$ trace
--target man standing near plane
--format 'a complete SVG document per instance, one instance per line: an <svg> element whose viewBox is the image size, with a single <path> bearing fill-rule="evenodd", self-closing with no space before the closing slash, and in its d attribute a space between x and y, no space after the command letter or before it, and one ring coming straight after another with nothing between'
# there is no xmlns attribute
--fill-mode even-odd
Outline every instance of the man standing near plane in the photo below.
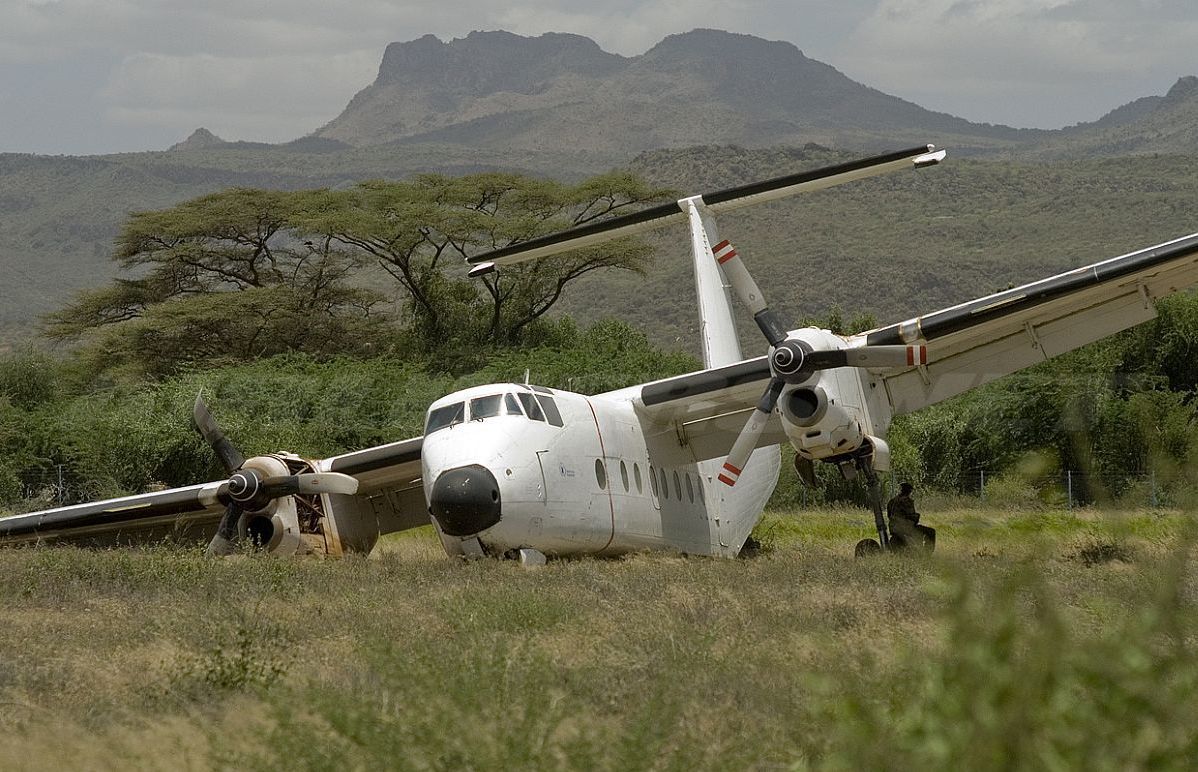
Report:
<svg viewBox="0 0 1198 772"><path fill-rule="evenodd" d="M887 505L887 512L892 542L893 546L904 546L922 544L928 552L934 551L936 530L919 524L920 514L916 511L913 496L913 484L904 481L900 486L900 493L890 499Z"/></svg>

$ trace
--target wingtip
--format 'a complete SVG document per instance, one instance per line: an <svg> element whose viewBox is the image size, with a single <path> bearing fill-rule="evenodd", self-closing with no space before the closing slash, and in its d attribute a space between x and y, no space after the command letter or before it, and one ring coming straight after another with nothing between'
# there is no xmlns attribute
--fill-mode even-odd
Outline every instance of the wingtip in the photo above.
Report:
<svg viewBox="0 0 1198 772"><path fill-rule="evenodd" d="M934 150L935 145L928 145L929 152L916 157L913 161L913 165L917 168L921 168L938 164L946 158L947 154L947 150Z"/></svg>

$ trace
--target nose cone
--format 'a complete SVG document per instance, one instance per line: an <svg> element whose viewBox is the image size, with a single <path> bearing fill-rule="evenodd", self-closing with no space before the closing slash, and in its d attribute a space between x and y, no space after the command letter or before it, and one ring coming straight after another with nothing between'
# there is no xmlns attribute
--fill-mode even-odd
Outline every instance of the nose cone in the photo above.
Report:
<svg viewBox="0 0 1198 772"><path fill-rule="evenodd" d="M430 508L443 532L452 536L467 536L483 531L499 522L501 506L499 486L491 472L482 466L473 465L446 470L436 480L430 494Z"/></svg>

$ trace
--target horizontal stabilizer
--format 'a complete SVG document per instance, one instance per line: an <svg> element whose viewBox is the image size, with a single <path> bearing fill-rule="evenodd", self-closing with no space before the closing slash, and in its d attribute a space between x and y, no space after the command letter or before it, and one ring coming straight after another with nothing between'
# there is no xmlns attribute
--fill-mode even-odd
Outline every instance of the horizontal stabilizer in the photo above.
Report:
<svg viewBox="0 0 1198 772"><path fill-rule="evenodd" d="M914 148L704 194L699 197L710 211L718 213L750 205L768 202L796 194L815 191L897 170L935 165L945 158L946 151L935 151L932 144ZM669 203L537 238L468 258L468 262L475 267L471 272L472 276L482 275L496 268L562 253L623 237L632 236L676 222L684 222L687 216L678 203Z"/></svg>

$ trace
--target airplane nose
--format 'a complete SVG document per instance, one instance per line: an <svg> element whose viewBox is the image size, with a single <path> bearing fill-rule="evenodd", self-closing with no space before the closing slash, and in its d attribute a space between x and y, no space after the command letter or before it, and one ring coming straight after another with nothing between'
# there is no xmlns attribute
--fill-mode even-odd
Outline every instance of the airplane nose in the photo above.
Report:
<svg viewBox="0 0 1198 772"><path fill-rule="evenodd" d="M430 510L443 531L450 536L466 536L478 533L499 522L501 505L499 486L491 472L482 466L472 465L446 470L436 480L430 494Z"/></svg>

